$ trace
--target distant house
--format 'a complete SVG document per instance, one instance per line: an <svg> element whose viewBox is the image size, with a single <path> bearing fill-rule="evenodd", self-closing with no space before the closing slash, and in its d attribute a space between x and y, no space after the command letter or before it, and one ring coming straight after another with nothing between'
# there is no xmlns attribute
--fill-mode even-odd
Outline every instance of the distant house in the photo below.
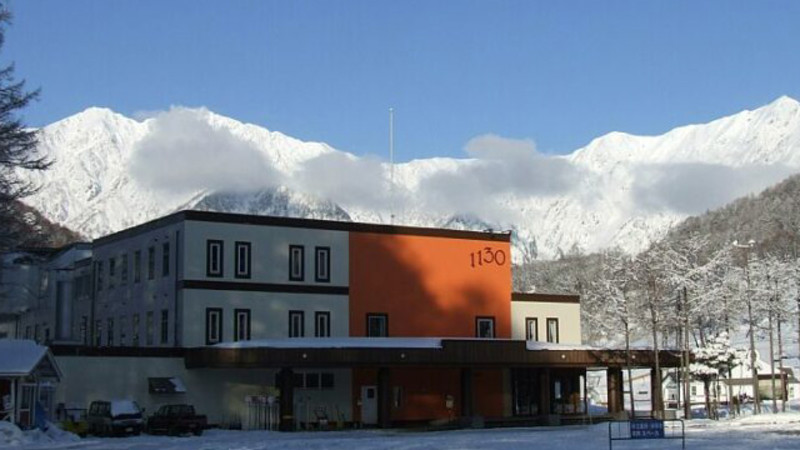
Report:
<svg viewBox="0 0 800 450"><path fill-rule="evenodd" d="M22 428L30 428L36 424L37 409L46 419L51 415L54 395L55 385L61 378L61 372L52 354L49 349L30 340L18 340L0 339L0 420L5 420L16 424Z"/></svg>

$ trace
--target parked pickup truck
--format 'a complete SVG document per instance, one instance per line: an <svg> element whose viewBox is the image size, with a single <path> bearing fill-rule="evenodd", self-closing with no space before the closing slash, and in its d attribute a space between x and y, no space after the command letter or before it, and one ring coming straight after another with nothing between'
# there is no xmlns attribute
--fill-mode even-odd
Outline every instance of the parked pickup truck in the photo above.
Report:
<svg viewBox="0 0 800 450"><path fill-rule="evenodd" d="M186 404L175 404L173 405L165 405L161 407L152 415L148 419L146 428L147 432L151 434L164 433L172 435L178 435L188 433L192 433L200 436L207 425L207 419L205 415L197 415L193 406Z"/></svg>

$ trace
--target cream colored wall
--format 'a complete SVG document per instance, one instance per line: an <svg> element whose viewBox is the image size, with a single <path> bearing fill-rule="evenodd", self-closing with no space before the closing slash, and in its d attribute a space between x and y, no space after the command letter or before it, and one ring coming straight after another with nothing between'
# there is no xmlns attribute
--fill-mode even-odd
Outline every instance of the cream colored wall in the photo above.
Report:
<svg viewBox="0 0 800 450"><path fill-rule="evenodd" d="M298 284L328 286L347 286L349 282L349 240L347 231L340 231L226 223L187 221L185 225L185 246L183 255L185 267L184 279L265 283ZM206 243L208 239L224 241L223 261L224 277L206 278ZM234 262L235 241L251 242L251 279L235 279ZM302 282L289 280L289 245L302 245L306 248L304 254L305 278ZM330 282L316 282L314 278L315 246L330 247Z"/></svg>
<svg viewBox="0 0 800 450"><path fill-rule="evenodd" d="M233 342L234 309L240 308L251 309L251 339L288 338L288 311L293 310L304 311L305 337L314 337L314 312L321 311L330 312L330 337L347 337L349 330L348 297L339 295L315 294L295 294L264 292L195 290L184 289L183 294L183 341L185 347L205 346L205 320L206 308L223 308L223 342Z"/></svg>
<svg viewBox="0 0 800 450"><path fill-rule="evenodd" d="M239 421L243 424L247 423L248 409L244 398L249 395L266 395L268 386L274 386L276 370L267 369L185 369L183 358L59 356L55 358L63 373L63 377L56 390L56 403L86 407L94 400L108 400L129 398L135 400L151 414L161 405L173 403L189 403L194 405L198 413L207 415L209 423L225 425ZM351 371L347 369L308 369L295 372L326 372L334 374L334 389L326 390L295 389L295 416L305 421L307 404L313 420L313 407L326 406L332 421L337 407L346 420L352 420ZM186 394L149 394L148 377L176 377L183 381L187 389Z"/></svg>
<svg viewBox="0 0 800 450"><path fill-rule="evenodd" d="M511 305L512 321L512 339L525 340L526 336L525 323L527 318L538 318L538 333L540 341L546 341L546 322L548 318L557 318L559 322L559 342L563 344L581 344L580 303L541 302L512 301Z"/></svg>

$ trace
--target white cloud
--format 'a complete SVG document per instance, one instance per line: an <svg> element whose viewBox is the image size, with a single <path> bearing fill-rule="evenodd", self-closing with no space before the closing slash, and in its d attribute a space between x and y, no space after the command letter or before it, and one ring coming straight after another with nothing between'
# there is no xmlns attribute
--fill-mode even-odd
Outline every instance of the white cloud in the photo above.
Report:
<svg viewBox="0 0 800 450"><path fill-rule="evenodd" d="M784 179L794 171L790 168L779 164L750 166L737 168L715 164L693 163L677 163L673 164L645 165L635 168L632 195L637 207L650 211L667 210L688 214L698 214L724 205L736 199L762 190Z"/></svg>
<svg viewBox="0 0 800 450"><path fill-rule="evenodd" d="M359 158L347 153L337 151L320 155L305 162L301 168L293 175L290 184L294 189L323 198L329 199L343 206L357 206L374 210L388 207L389 197L389 186L383 162L377 158L370 156Z"/></svg>
<svg viewBox="0 0 800 450"><path fill-rule="evenodd" d="M456 171L439 171L421 181L420 191L423 201L431 210L460 214L474 214L489 220L507 220L515 218L517 213L498 202L498 197L505 195L522 197L535 195L548 196L563 194L573 189L581 171L562 157L544 155L538 152L534 142L529 139L513 139L487 134L472 139L466 144L465 151L474 159L464 162Z"/></svg>
<svg viewBox="0 0 800 450"><path fill-rule="evenodd" d="M174 192L189 192L202 189L229 191L247 191L282 184L282 175L271 166L264 154L252 144L233 135L228 129L212 127L206 118L208 111L203 108L172 107L169 111L158 113L152 119L150 132L136 145L132 157L130 170L135 179L144 185L154 189Z"/></svg>

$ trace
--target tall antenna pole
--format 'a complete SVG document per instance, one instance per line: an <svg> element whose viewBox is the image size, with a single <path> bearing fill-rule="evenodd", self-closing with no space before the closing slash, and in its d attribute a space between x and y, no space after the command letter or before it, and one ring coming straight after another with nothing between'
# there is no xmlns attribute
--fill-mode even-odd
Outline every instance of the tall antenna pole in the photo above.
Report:
<svg viewBox="0 0 800 450"><path fill-rule="evenodd" d="M394 128L393 124L394 110L391 106L389 109L389 145L390 167L390 184L389 188L390 214L390 224L394 224L395 215L394 212Z"/></svg>

